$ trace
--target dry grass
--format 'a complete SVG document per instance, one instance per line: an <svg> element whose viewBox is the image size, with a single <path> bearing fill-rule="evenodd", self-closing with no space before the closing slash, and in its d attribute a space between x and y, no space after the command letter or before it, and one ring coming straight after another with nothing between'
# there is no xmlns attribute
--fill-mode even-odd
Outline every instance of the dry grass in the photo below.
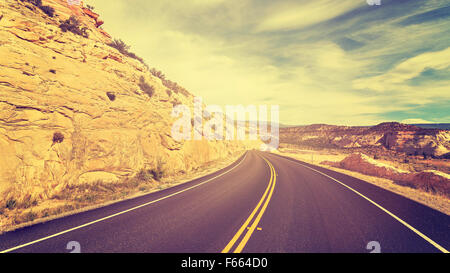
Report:
<svg viewBox="0 0 450 273"><path fill-rule="evenodd" d="M68 185L50 200L39 202L30 201L29 206L12 199L0 206L0 235L1 233L71 215L109 205L117 202L134 198L182 184L224 168L236 160L243 153L237 153L225 159L209 162L187 174L180 174L169 177L162 177L163 171L163 167L158 167L154 170L144 170L146 177L139 177L139 172L136 176L114 183L106 183L100 180L90 183L74 185ZM159 180L158 182L155 178L155 174Z"/></svg>
<svg viewBox="0 0 450 273"><path fill-rule="evenodd" d="M345 158L348 155L342 154L333 154L327 155L325 151L321 151L286 149L281 148L278 154L289 157L309 163L325 168L351 176L365 181L390 191L396 193L449 215L450 215L450 199L443 195L439 194L435 194L416 189L395 184L393 180L366 175L356 172L320 164L323 161L339 161Z"/></svg>

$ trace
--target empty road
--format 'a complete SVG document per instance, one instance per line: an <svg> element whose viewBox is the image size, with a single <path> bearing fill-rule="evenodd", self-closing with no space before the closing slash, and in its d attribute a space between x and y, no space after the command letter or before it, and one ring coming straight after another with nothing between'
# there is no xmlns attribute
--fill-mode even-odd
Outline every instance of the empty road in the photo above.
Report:
<svg viewBox="0 0 450 273"><path fill-rule="evenodd" d="M36 225L0 235L0 252L35 252L44 253L69 252L67 246L69 242L78 242L81 252L145 252L170 253L199 252L216 253L247 252L251 253L356 252L367 253L373 250L384 252L447 252L450 248L450 217L442 213L398 195L352 177L274 154L255 151L249 151L229 167L209 175L175 187L130 200L124 201L105 207Z"/></svg>

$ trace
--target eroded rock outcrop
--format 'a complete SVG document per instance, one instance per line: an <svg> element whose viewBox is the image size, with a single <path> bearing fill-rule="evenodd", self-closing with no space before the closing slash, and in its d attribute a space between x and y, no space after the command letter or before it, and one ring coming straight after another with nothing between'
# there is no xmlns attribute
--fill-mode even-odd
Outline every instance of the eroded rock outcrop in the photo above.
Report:
<svg viewBox="0 0 450 273"><path fill-rule="evenodd" d="M305 146L316 148L339 148L343 149L354 148L365 148L384 149L404 153L408 155L420 155L440 157L450 153L450 132L447 130L425 129L414 126L392 122L390 123L384 123L371 127L358 127L323 125L314 125L293 127L280 129L280 142Z"/></svg>
<svg viewBox="0 0 450 273"><path fill-rule="evenodd" d="M68 6L65 0L42 1L55 9L55 17L50 17L26 1L2 0L0 6L0 65L0 205L4 207L7 200L13 199L20 202L27 198L36 201L50 199L69 186L100 180L113 183L134 175L140 170L156 168L157 162L164 162L165 171L170 175L190 171L208 162L254 146L240 142L176 141L171 138L171 127L174 120L171 116L172 105L180 103L193 106L193 95L169 91L158 78L151 76L146 66L137 60L127 57L108 45L110 38L101 30L97 28L98 18L88 17L81 7ZM88 30L89 38L60 30L59 24L74 14ZM150 96L142 90L138 84L143 80L154 89Z"/></svg>

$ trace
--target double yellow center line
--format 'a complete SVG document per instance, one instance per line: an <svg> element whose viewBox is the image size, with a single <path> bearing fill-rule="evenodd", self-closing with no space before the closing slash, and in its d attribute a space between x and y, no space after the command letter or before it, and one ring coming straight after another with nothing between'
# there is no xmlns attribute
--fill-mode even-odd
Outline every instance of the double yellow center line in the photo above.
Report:
<svg viewBox="0 0 450 273"><path fill-rule="evenodd" d="M237 244L233 252L236 253L241 253L243 249L254 232L257 228L260 221L272 197L276 182L276 174L275 170L273 166L266 158L262 157L268 165L270 169L271 175L269 183L262 197L257 205L245 222L227 245L222 251L222 253L229 253L233 248ZM243 236L241 235L247 230L246 234ZM253 219L253 223L249 226L252 221ZM237 242L241 239L239 243Z"/></svg>

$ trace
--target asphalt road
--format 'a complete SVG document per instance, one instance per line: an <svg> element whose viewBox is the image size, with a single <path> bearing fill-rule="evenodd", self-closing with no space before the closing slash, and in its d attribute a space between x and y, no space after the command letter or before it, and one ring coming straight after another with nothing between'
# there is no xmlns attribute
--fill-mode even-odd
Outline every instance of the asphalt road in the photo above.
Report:
<svg viewBox="0 0 450 273"><path fill-rule="evenodd" d="M445 252L450 249L450 217L430 208L352 177L273 154L251 151L228 167L207 176L175 187L134 199L121 202L105 207L36 225L0 235L0 252L38 252L42 253L71 252L67 248L69 242L79 242L80 252L156 252L160 253L209 252L291 253L304 252L357 252L367 253L377 249L383 252Z"/></svg>

